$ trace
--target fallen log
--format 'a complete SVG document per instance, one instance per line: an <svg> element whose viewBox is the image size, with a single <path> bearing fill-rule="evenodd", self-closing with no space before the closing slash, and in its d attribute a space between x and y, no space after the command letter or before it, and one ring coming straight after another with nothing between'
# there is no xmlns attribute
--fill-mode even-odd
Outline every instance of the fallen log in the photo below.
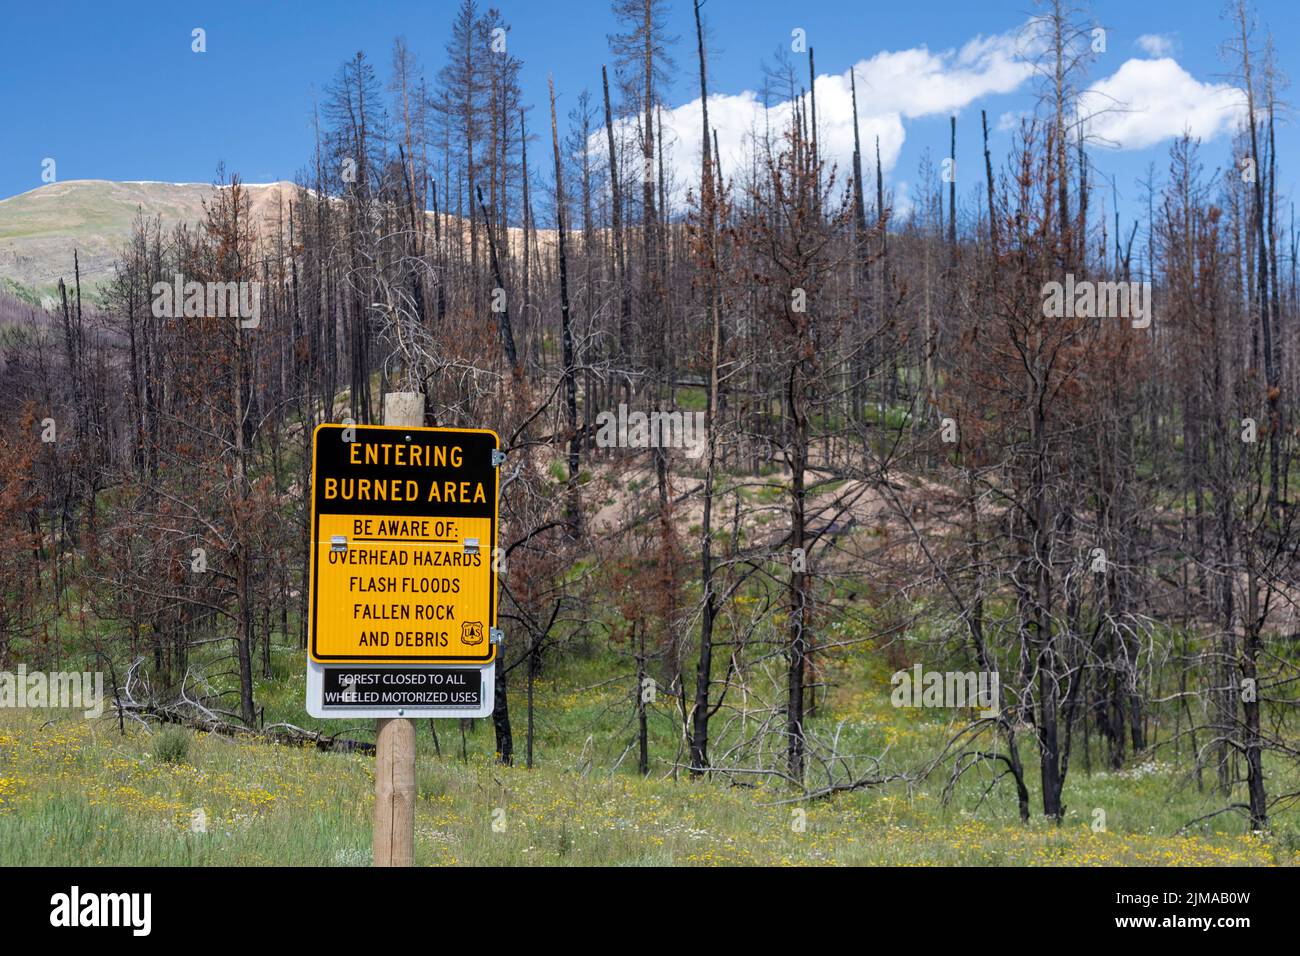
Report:
<svg viewBox="0 0 1300 956"><path fill-rule="evenodd" d="M374 754L375 744L320 733L285 723L274 724L259 731L206 714L197 714L180 707L138 702L122 702L116 708L120 716L128 716L142 720L149 718L231 738L250 738L276 744L296 746L313 746L322 752L333 752Z"/></svg>

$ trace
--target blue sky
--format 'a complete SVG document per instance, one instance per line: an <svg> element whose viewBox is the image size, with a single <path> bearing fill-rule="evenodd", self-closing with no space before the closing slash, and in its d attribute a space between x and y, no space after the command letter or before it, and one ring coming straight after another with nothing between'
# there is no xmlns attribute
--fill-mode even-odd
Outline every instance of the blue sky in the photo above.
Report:
<svg viewBox="0 0 1300 956"><path fill-rule="evenodd" d="M285 3L231 1L219 3L7 3L0 43L0 88L5 91L0 137L0 198L40 186L42 159L55 157L59 180L90 178L183 182L210 181L219 160L251 182L291 179L311 156L311 105L345 59L362 48L385 74L394 37L403 35L431 77L442 63L445 38L455 5L451 0ZM1008 80L999 50L1034 9L1031 0L901 3L710 0L704 8L710 31L712 89L730 98L715 112L742 134L747 123L744 93L761 85L760 63L789 42L792 28L803 28L828 81L824 110L834 104L835 79L863 60L876 64L858 75L865 129L884 133L887 179L902 195L913 189L923 149L945 156L949 112L958 112L959 189L975 189L980 171L979 109L987 109L993 125L1033 107L1032 82ZM1092 18L1106 28L1106 50L1091 67L1090 78L1123 93L1159 88L1160 99L1117 130L1143 141L1137 148L1093 151L1103 175L1114 176L1127 210L1142 196L1136 182L1152 162L1160 174L1167 163L1170 115L1231 77L1220 50L1231 29L1217 1L1100 0L1091 7ZM510 50L524 60L523 84L540 131L548 71L554 75L564 111L585 86L598 93L601 64L610 59L605 35L616 28L605 0L501 0L496 5L511 25ZM693 24L689 0L674 0L671 15L678 66L668 98L688 134L695 89ZM1290 73L1297 39L1289 1L1257 0L1260 22L1273 32L1282 70ZM1227 125L1209 116L1220 106L1200 103L1200 125L1211 138L1203 154L1208 168L1227 162ZM1283 173L1296 136L1290 126L1278 131ZM193 27L206 29L208 52L195 55L190 48ZM1006 153L1010 134L1000 129L994 136L994 156ZM679 148L679 163L694 159L694 139ZM1167 59L1159 70L1140 63Z"/></svg>

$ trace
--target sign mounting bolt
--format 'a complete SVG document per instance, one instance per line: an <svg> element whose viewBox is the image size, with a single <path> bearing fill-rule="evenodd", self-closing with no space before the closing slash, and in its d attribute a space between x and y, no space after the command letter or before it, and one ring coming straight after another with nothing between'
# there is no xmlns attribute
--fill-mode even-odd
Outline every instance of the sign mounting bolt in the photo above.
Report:
<svg viewBox="0 0 1300 956"><path fill-rule="evenodd" d="M489 639L491 644L496 645L501 643L504 635L502 629L495 627L489 628Z"/></svg>
<svg viewBox="0 0 1300 956"><path fill-rule="evenodd" d="M491 455L491 461L492 467L500 467L506 460L506 453L498 449L493 449Z"/></svg>

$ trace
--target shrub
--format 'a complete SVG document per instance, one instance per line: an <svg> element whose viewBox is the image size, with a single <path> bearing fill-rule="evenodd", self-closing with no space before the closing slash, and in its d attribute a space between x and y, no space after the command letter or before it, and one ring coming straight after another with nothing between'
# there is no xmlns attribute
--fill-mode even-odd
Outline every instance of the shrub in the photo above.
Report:
<svg viewBox="0 0 1300 956"><path fill-rule="evenodd" d="M164 763L176 764L188 762L191 740L191 736L187 730L180 727L170 726L160 731L156 736L153 749L153 755L155 759Z"/></svg>

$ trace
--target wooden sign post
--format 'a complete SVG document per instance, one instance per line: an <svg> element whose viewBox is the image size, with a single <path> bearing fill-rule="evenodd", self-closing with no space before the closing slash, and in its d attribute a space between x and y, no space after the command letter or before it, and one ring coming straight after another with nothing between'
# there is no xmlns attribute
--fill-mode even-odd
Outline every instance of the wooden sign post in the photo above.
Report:
<svg viewBox="0 0 1300 956"><path fill-rule="evenodd" d="M497 568L494 558L498 524L499 467L505 460L497 434L489 429L423 427L423 395L392 392L385 397L384 425L320 424L313 435L311 538L306 709L314 717L328 719L376 718L374 861L376 866L405 866L413 864L415 799L415 718L479 718L493 712L495 685Z"/></svg>
<svg viewBox="0 0 1300 956"><path fill-rule="evenodd" d="M373 862L375 866L412 866L414 862L414 825L416 790L415 749L415 722L408 718L382 718L376 720L375 803L373 825ZM424 426L424 396L418 392L390 392L384 398L384 424L389 426L420 427Z"/></svg>

